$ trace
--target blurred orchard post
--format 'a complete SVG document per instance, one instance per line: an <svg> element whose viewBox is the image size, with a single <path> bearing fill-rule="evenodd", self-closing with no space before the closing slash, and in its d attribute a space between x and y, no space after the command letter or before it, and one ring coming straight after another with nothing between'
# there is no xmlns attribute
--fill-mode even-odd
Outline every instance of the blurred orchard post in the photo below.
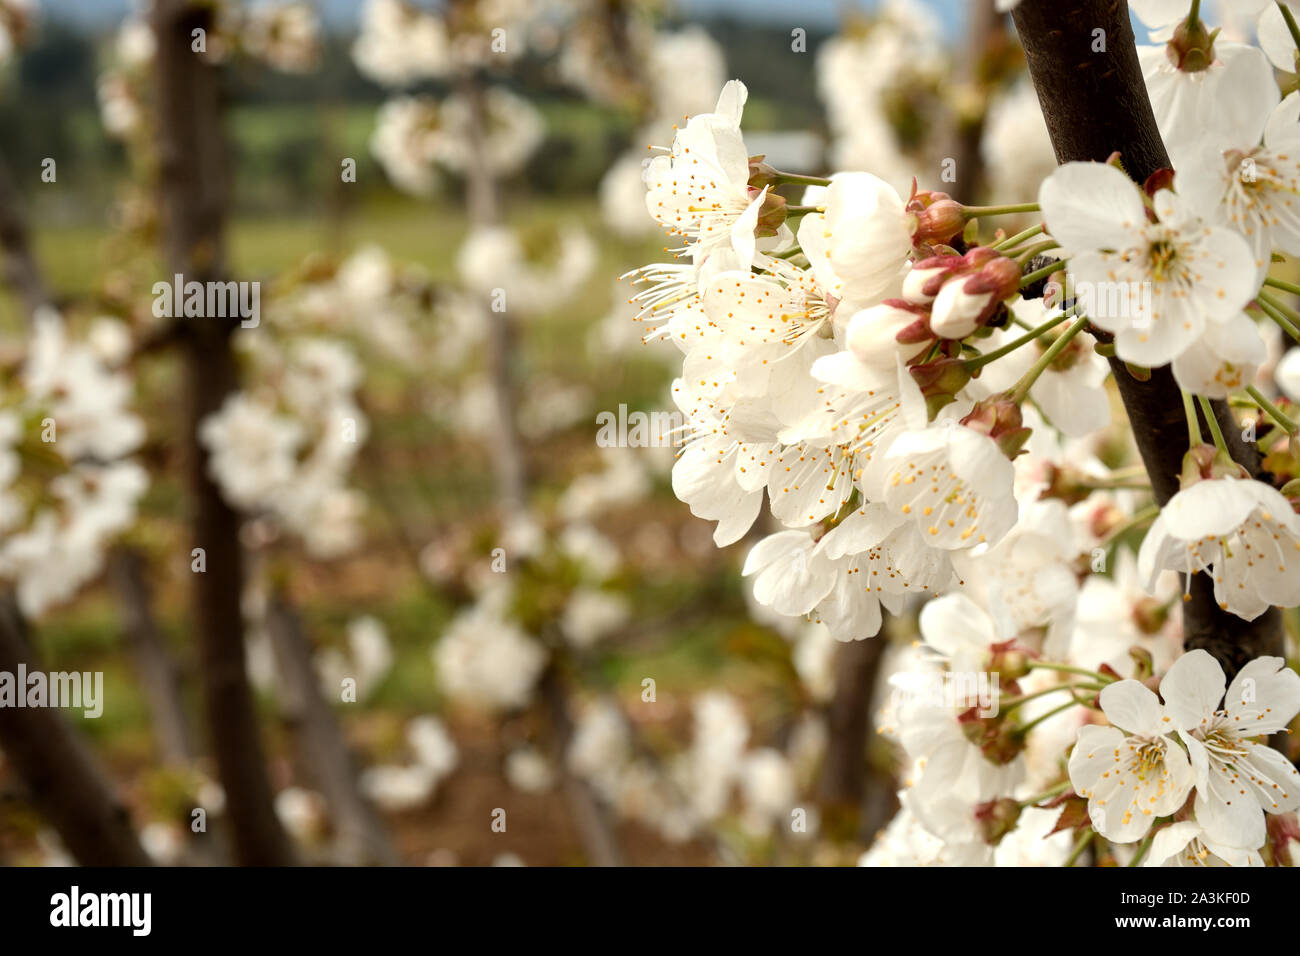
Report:
<svg viewBox="0 0 1300 956"><path fill-rule="evenodd" d="M6 282L18 292L28 317L34 315L38 309L52 304L52 297L31 248L19 194L7 164L0 159L0 245L5 255L4 276Z"/></svg>
<svg viewBox="0 0 1300 956"><path fill-rule="evenodd" d="M538 691L545 705L555 735L562 788L580 837L590 862L597 867L617 867L625 865L625 860L608 810L587 782L569 769L566 759L568 748L574 732L562 675L553 660L545 669L540 679Z"/></svg>
<svg viewBox="0 0 1300 956"><path fill-rule="evenodd" d="M127 644L136 664L152 718L161 756L166 763L176 766L187 766L195 760L194 736L184 709L179 668L169 651L152 609L152 592L147 577L147 562L138 550L126 545L113 548L108 558L108 577L122 607Z"/></svg>
<svg viewBox="0 0 1300 956"><path fill-rule="evenodd" d="M1104 161L1118 150L1127 173L1139 183L1170 163L1157 127L1140 68L1126 0L1022 0L1013 13L1058 161ZM1162 505L1178 491L1182 458L1187 448L1187 431L1180 391L1168 366L1153 370L1145 383L1133 377L1122 362L1113 357L1109 360L1157 501ZM1284 645L1281 613L1273 607L1252 622L1218 608L1209 576L1196 573L1190 583L1190 601L1183 604L1185 649L1204 648L1222 664L1229 681L1248 660L1261 655L1283 655ZM1215 400L1213 407L1235 460L1257 474L1260 466L1257 448L1244 442L1225 402ZM1098 37L1104 37L1105 52L1093 52Z"/></svg>
<svg viewBox="0 0 1300 956"><path fill-rule="evenodd" d="M883 781L869 780L867 756L871 704L886 644L886 620L881 632L874 637L840 644L835 653L835 689L826 713L828 737L826 750L819 773L817 788L827 834L838 841L849 841L870 836L882 821L870 819L876 815L867 812L867 798L877 796L869 791L879 786L892 793L892 788Z"/></svg>
<svg viewBox="0 0 1300 956"><path fill-rule="evenodd" d="M1006 44L1005 18L996 8L996 0L967 0L966 44L957 64L956 103L950 104L951 124L943 158L953 160L956 179L954 183L942 183L939 187L960 201L970 204L976 203L983 176L983 164L980 146L987 115L990 90L990 74L996 71L995 63Z"/></svg>
<svg viewBox="0 0 1300 956"><path fill-rule="evenodd" d="M128 811L80 733L56 707L4 707L0 709L0 746L23 780L32 801L58 833L64 845L82 866L147 866L153 863L141 846L131 824ZM30 670L42 669L30 643L28 631L11 592L0 595L0 671L16 674L21 664Z"/></svg>
<svg viewBox="0 0 1300 956"><path fill-rule="evenodd" d="M509 310L516 305L507 299L499 311L495 301L488 307L487 352L488 375L500 425L497 440L491 443L501 509L507 521L525 512L527 507L527 472L523 446L517 420L519 395L516 382L518 360L515 348L518 330ZM474 63L460 62L455 79L456 89L467 105L466 147L470 159L465 172L466 205L469 231L499 226L502 219L496 179L485 157L487 121L483 84ZM448 10L449 32L455 37L460 23L473 30L478 5L477 0L452 0Z"/></svg>
<svg viewBox="0 0 1300 956"><path fill-rule="evenodd" d="M313 658L313 648L299 615L280 588L271 595L266 614L266 628L283 686L280 695L286 719L309 766L308 773L325 800L335 830L338 861L346 865L399 865L401 861L375 808L360 789L357 768L334 710L322 692Z"/></svg>
<svg viewBox="0 0 1300 956"><path fill-rule="evenodd" d="M487 367L499 422L493 449L498 501L503 527L527 514L529 481L518 417L519 393L517 385L519 330L511 315L512 303L507 299L499 312L494 303L488 308ZM553 659L541 677L538 688L555 734L565 794L589 860L597 866L620 866L624 860L610 816L589 784L563 766L573 727L564 677ZM468 105L466 191L469 230L501 226L502 218L498 184L486 158L487 113L482 79L475 63L460 62L455 79L455 89ZM479 0L451 0L447 12L449 34L482 29ZM522 42L522 38L507 38L507 42Z"/></svg>
<svg viewBox="0 0 1300 956"><path fill-rule="evenodd" d="M237 513L226 503L208 472L208 456L198 436L198 426L238 387L230 338L235 322L209 317L186 320L181 338L184 365L186 464L193 516L193 545L206 550L206 572L193 574L193 614L209 729L233 838L235 860L242 865L285 865L294 862L293 849L275 813L252 689L247 674L242 611L243 562ZM192 49L193 31L214 29L212 8L180 0L156 0L151 17L157 42L156 71L159 118L160 201L165 265L188 281L217 281L225 278L224 221L227 198L227 146L221 125L219 70Z"/></svg>

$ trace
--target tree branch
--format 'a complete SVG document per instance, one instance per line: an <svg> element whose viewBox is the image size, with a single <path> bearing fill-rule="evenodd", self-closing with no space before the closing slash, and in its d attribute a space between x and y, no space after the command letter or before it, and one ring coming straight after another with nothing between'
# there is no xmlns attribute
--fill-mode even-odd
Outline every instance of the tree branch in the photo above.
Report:
<svg viewBox="0 0 1300 956"><path fill-rule="evenodd" d="M158 745L163 761L174 766L188 766L195 758L192 742L193 738L184 707L179 670L167 646L153 612L151 590L146 575L147 566L140 552L128 546L119 546L109 554L108 577L120 603L127 643L140 674L140 680L152 714Z"/></svg>
<svg viewBox="0 0 1300 956"><path fill-rule="evenodd" d="M194 574L194 617L206 709L219 776L224 787L237 862L247 865L284 865L294 862L291 845L274 810L252 690L248 681L242 614L243 556L239 540L239 519L208 474L208 455L198 437L199 426L237 387L237 374L230 341L234 321L201 316L187 323L183 345L185 393L186 475L193 511L193 545L205 550L206 571ZM220 280L225 272L224 219L227 195L226 148L221 121L219 78L216 69L191 49L193 30L213 30L212 8L178 0L158 0L154 7L161 207L165 261L173 272L199 282Z"/></svg>
<svg viewBox="0 0 1300 956"><path fill-rule="evenodd" d="M266 631L271 642L280 679L285 718L293 730L315 784L324 797L334 824L338 856L345 865L397 865L401 862L375 809L360 789L355 763L338 718L322 693L313 658L313 649L300 616L285 594L278 591L271 597L266 616Z"/></svg>
<svg viewBox="0 0 1300 956"><path fill-rule="evenodd" d="M1058 161L1104 161L1117 150L1129 175L1139 182L1171 164L1159 133L1140 68L1126 0L1025 0L1013 12ZM1168 367L1153 369L1148 382L1135 380L1121 361L1111 358L1112 369L1157 500L1162 505L1176 493L1187 438L1180 392ZM1222 664L1230 679L1245 662L1257 656L1283 654L1281 614L1274 607L1251 623L1217 607L1208 575L1195 574L1190 583L1190 601L1184 604L1184 647L1206 649ZM1225 403L1213 403L1234 458L1256 474L1260 465L1256 449L1244 443ZM1092 50L1099 36L1104 36L1105 52Z"/></svg>
<svg viewBox="0 0 1300 956"><path fill-rule="evenodd" d="M29 790L33 803L56 830L65 846L83 866L147 866L153 863L139 843L125 808L87 744L56 707L0 707L0 745ZM13 594L7 592L0 596L0 671L17 674L20 664L30 671L41 671Z"/></svg>

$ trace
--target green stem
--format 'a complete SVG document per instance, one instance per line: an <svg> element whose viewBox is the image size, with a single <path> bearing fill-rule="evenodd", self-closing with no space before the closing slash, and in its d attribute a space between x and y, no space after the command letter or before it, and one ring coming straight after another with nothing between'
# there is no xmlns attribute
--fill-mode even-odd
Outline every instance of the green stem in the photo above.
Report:
<svg viewBox="0 0 1300 956"><path fill-rule="evenodd" d="M1103 684L1113 683L1116 679L1097 672L1074 666L1047 661L1030 661L1028 665L1029 669L1048 670L1074 674L1087 677Z"/></svg>
<svg viewBox="0 0 1300 956"><path fill-rule="evenodd" d="M1079 701L1072 699L1042 714L1028 723L1023 725L1016 730L1017 734L1021 736L1025 736L1035 727L1062 712L1076 706L1079 706Z"/></svg>
<svg viewBox="0 0 1300 956"><path fill-rule="evenodd" d="M1300 285L1292 283L1270 276L1265 279L1264 285L1294 294L1300 295Z"/></svg>
<svg viewBox="0 0 1300 956"><path fill-rule="evenodd" d="M1283 413L1254 386L1249 384L1245 390L1264 412L1273 418L1281 428L1291 436L1295 436L1300 429L1298 424Z"/></svg>
<svg viewBox="0 0 1300 956"><path fill-rule="evenodd" d="M982 206L964 206L963 211L966 219L1036 212L1041 211L1038 203L1032 202L1023 204Z"/></svg>
<svg viewBox="0 0 1300 956"><path fill-rule="evenodd" d="M1204 443L1195 406L1191 395L1184 391L1182 395L1184 410L1188 428L1189 447L1194 447Z"/></svg>
<svg viewBox="0 0 1300 956"><path fill-rule="evenodd" d="M1040 234L1044 231L1044 226L1040 224L1004 239L992 245L991 248L995 250L1004 250L1013 248L1019 244Z"/></svg>
<svg viewBox="0 0 1300 956"><path fill-rule="evenodd" d="M1278 0L1277 4L1283 16L1293 40L1296 45L1298 50L1300 50L1300 29L1287 4Z"/></svg>
<svg viewBox="0 0 1300 956"><path fill-rule="evenodd" d="M1068 264L1066 260L1060 260L1033 272L1029 273L1022 278L1020 282L1020 288L1025 288L1040 280L1066 268Z"/></svg>
<svg viewBox="0 0 1300 956"><path fill-rule="evenodd" d="M1015 252L1015 257L1018 261L1025 262L1031 261L1035 256L1053 249L1059 248L1059 244L1053 240L1048 240L1041 243L1036 244L1023 251Z"/></svg>
<svg viewBox="0 0 1300 956"><path fill-rule="evenodd" d="M824 212L826 207L817 205L787 205L786 208L788 215L799 215L816 212Z"/></svg>
<svg viewBox="0 0 1300 956"><path fill-rule="evenodd" d="M1160 509L1158 505L1153 504L1146 507L1137 512L1123 523L1110 531L1106 539L1107 544L1116 541L1121 536L1131 530L1149 521L1153 520L1158 516Z"/></svg>
<svg viewBox="0 0 1300 956"><path fill-rule="evenodd" d="M1276 323L1296 341L1300 343L1300 327L1296 327L1300 320L1300 316L1290 309L1281 301L1261 290L1256 297L1256 302L1260 310Z"/></svg>
<svg viewBox="0 0 1300 956"><path fill-rule="evenodd" d="M1195 26L1199 21L1200 0L1192 0L1190 11L1187 20L1189 26Z"/></svg>
<svg viewBox="0 0 1300 956"><path fill-rule="evenodd" d="M1210 404L1209 399L1202 395L1197 395L1198 401L1206 419L1213 437L1214 443L1217 449L1225 454L1230 455L1229 451L1218 421Z"/></svg>
<svg viewBox="0 0 1300 956"><path fill-rule="evenodd" d="M1089 828L1085 828L1079 838L1076 842L1069 856L1063 865L1066 867L1072 867L1077 861L1092 838L1094 832Z"/></svg>
<svg viewBox="0 0 1300 956"><path fill-rule="evenodd" d="M1049 800L1061 794L1070 789L1071 785L1070 781L1067 780L1054 787L1024 800L1018 801L1020 807L1023 808L1035 805L1042 801Z"/></svg>
<svg viewBox="0 0 1300 956"><path fill-rule="evenodd" d="M1073 306L1070 311L1060 314L1049 319L1026 334L990 352L983 353L964 362L965 367L972 372L1016 350L1026 344L1038 338L1058 325L1072 314Z"/></svg>
<svg viewBox="0 0 1300 956"><path fill-rule="evenodd" d="M830 186L831 182L828 178L776 171L775 176L775 184L780 185Z"/></svg>
<svg viewBox="0 0 1300 956"><path fill-rule="evenodd" d="M1147 835L1142 841L1132 860L1126 865L1129 867L1138 867L1149 849L1154 837L1154 829L1147 834Z"/></svg>
<svg viewBox="0 0 1300 956"><path fill-rule="evenodd" d="M1071 691L1076 689L1096 691L1101 689L1100 685L1090 682L1081 681L1064 684L1059 684L1031 693L999 702L1001 713L1007 713L1024 703L1060 691Z"/></svg>
<svg viewBox="0 0 1300 956"><path fill-rule="evenodd" d="M1067 330L1065 330L1014 387L1010 392L1010 399L1017 403L1024 402L1033 384L1061 353L1088 322L1086 315L1076 319Z"/></svg>

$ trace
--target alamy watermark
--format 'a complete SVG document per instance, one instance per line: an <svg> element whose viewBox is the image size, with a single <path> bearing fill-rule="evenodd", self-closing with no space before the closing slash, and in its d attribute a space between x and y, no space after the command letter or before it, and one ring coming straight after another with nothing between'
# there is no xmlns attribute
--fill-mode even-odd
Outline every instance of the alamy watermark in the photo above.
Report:
<svg viewBox="0 0 1300 956"><path fill-rule="evenodd" d="M183 274L175 274L172 283L162 280L151 286L154 299L152 310L154 316L160 318L191 317L222 318L239 318L242 328L256 328L260 322L260 283L256 281L184 281Z"/></svg>
<svg viewBox="0 0 1300 956"><path fill-rule="evenodd" d="M684 442L686 435L684 416L678 411L654 411L649 413L638 410L628 411L627 404L620 404L617 413L610 411L600 411L596 417L597 430L596 441L597 447L677 447Z"/></svg>
<svg viewBox="0 0 1300 956"><path fill-rule="evenodd" d="M999 711L999 674L995 672L949 672L896 674L892 679L891 705L895 709L905 706L964 710L977 707L980 718L995 718Z"/></svg>
<svg viewBox="0 0 1300 956"><path fill-rule="evenodd" d="M1063 305L1062 299L1066 302L1073 301L1079 313L1109 324L1123 319L1136 329L1149 328L1153 320L1153 284L1148 281L1090 281L1077 279L1067 271L1064 295L1057 293L1045 293L1044 303L1050 307Z"/></svg>
<svg viewBox="0 0 1300 956"><path fill-rule="evenodd" d="M24 663L19 663L17 673L0 670L0 708L39 708L43 707L81 709L86 718L99 718L103 711L103 672L55 672L29 671Z"/></svg>

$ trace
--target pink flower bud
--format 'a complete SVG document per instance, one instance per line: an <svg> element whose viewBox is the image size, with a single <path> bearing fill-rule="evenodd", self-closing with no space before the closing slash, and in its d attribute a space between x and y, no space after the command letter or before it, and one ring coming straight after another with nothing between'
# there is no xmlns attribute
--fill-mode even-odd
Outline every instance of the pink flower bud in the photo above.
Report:
<svg viewBox="0 0 1300 956"><path fill-rule="evenodd" d="M905 361L914 357L926 348L929 338L918 342L899 342L899 333L913 325L919 317L924 317L924 310L917 307L909 307L897 300L891 300L857 312L850 318L846 333L846 346L859 360L867 364L892 369L900 356Z"/></svg>
<svg viewBox="0 0 1300 956"><path fill-rule="evenodd" d="M967 292L968 287L979 288L974 278L958 278L949 281L942 287L931 308L931 328L938 337L949 339L961 339L973 333L981 324L980 319L995 301L991 292Z"/></svg>
<svg viewBox="0 0 1300 956"><path fill-rule="evenodd" d="M904 278L902 286L902 296L908 302L919 305L926 305L933 301L942 284L942 280L951 270L943 266L924 267L919 263L911 268Z"/></svg>
<svg viewBox="0 0 1300 956"><path fill-rule="evenodd" d="M961 424L987 435L994 440L1007 458L1014 460L1021 452L1031 433L1031 429L1024 425L1019 405L1004 395L995 395L976 404L970 413L961 420Z"/></svg>
<svg viewBox="0 0 1300 956"><path fill-rule="evenodd" d="M947 244L963 232L967 221L962 205L953 200L945 198L934 202L917 215L917 228L914 234L914 243Z"/></svg>

